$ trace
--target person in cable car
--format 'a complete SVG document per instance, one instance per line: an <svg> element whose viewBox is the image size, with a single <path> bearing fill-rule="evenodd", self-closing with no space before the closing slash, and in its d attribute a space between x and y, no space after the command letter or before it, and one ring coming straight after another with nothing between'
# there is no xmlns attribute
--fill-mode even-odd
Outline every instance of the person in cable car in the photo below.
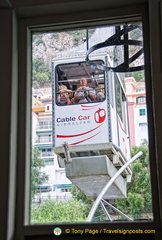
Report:
<svg viewBox="0 0 162 240"><path fill-rule="evenodd" d="M87 85L87 79L83 77L83 78L80 79L80 86L78 87L76 92L74 96L74 103L80 103L91 102L95 100L96 98L96 94L94 89L93 88L89 88Z"/></svg>
<svg viewBox="0 0 162 240"><path fill-rule="evenodd" d="M104 84L99 84L96 89L96 100L99 101L103 101L105 98L105 91Z"/></svg>
<svg viewBox="0 0 162 240"><path fill-rule="evenodd" d="M60 87L59 85L59 89L57 97L57 102L59 105L63 105L72 104L72 102L70 100L69 95L72 91L68 89L67 88L65 85L61 85Z"/></svg>

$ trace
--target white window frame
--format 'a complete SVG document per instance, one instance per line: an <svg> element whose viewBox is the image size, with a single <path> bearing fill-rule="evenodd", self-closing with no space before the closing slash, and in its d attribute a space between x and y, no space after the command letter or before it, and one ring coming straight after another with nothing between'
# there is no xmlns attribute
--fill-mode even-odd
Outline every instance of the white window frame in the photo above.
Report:
<svg viewBox="0 0 162 240"><path fill-rule="evenodd" d="M27 213L29 210L29 195L30 149L30 127L31 101L30 97L31 86L30 84L31 78L30 74L31 70L31 32L35 30L43 28L48 25L49 29L55 28L55 30L59 30L63 29L68 25L69 27L99 25L108 23L112 24L125 22L129 19L133 21L141 15L143 19L144 27L148 33L147 23L148 19L146 18L147 8L139 5L138 7L125 7L121 9L115 9L115 11L110 9L99 11L95 11L84 13L65 15L61 18L60 16L56 16L27 19L20 19L19 24L19 40L18 44L19 60L19 103L21 103L19 107L18 123L18 152L17 159L18 157L17 170L17 182L20 184L17 186L16 205L16 230L15 239L25 239L25 237L30 237L30 239L34 239L39 236L43 239L51 239L53 236L53 225L32 226L28 225L29 217ZM152 178L152 186L154 186L153 193L153 202L154 220L149 222L133 222L128 224L128 222L112 223L104 224L104 226L110 229L154 229L159 232L160 221L158 195L157 172L152 168L156 169L156 161L151 161L151 170L155 174ZM152 139L150 143L153 150L150 151L151 157L155 156L154 145L155 147L154 139ZM148 80L147 87L147 91L151 96L151 85ZM152 113L152 101L149 99L149 112ZM146 70L147 79L150 79L150 72L149 67ZM152 126L150 129L150 135L154 137L154 131ZM149 125L153 120L153 116L149 115ZM63 232L66 229L68 225L62 225ZM146 40L145 45L145 49L149 49L149 47ZM145 58L150 58L146 50L145 52ZM87 227L88 226L83 224L82 227ZM54 27L51 27L52 23ZM147 62L149 66L149 61L147 61ZM100 225L103 227L103 223Z"/></svg>
<svg viewBox="0 0 162 240"><path fill-rule="evenodd" d="M141 97L137 97L136 102L137 104L146 103L146 97L144 96L139 96Z"/></svg>
<svg viewBox="0 0 162 240"><path fill-rule="evenodd" d="M140 132L141 131L146 131L147 129L147 123L145 122L143 123L139 123Z"/></svg>

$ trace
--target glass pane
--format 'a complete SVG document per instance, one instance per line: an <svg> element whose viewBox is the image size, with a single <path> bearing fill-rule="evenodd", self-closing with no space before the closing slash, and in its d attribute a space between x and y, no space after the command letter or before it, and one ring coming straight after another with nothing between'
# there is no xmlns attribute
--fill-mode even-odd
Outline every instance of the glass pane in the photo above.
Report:
<svg viewBox="0 0 162 240"><path fill-rule="evenodd" d="M51 223L83 223L87 221L97 222L136 221L149 221L153 220L150 180L149 154L148 143L147 109L145 83L143 44L142 24L138 22L132 24L113 26L103 26L91 28L75 29L48 33L42 32L33 34L32 39L33 52L32 57L33 70L32 79L32 128L31 133L34 140L32 144L31 175L31 207L30 224ZM102 201L94 212L94 204L97 197L101 196L102 190L127 162L140 151L144 152L133 163L127 166L102 197Z"/></svg>

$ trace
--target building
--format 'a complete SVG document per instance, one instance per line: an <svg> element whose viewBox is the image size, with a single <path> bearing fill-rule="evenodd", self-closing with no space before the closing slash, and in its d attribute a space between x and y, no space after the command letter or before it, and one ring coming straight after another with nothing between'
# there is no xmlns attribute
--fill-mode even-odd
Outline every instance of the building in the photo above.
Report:
<svg viewBox="0 0 162 240"><path fill-rule="evenodd" d="M133 78L135 77L126 77L125 80L126 92L128 104L128 116L129 120L130 138L130 142L131 146L138 146L146 140L148 140L148 131L147 116L146 99L145 82L138 82Z"/></svg>
<svg viewBox="0 0 162 240"><path fill-rule="evenodd" d="M33 97L32 106L33 104L32 113L32 146L39 149L40 154L40 158L43 159L45 167L41 168L48 176L48 181L43 184L39 186L38 191L33 201L40 202L47 199L49 197L52 199L64 200L68 200L72 197L70 192L72 185L70 181L66 177L64 168L60 168L58 162L56 154L54 152L52 141L52 99L51 94L52 88L42 89L33 89Z"/></svg>

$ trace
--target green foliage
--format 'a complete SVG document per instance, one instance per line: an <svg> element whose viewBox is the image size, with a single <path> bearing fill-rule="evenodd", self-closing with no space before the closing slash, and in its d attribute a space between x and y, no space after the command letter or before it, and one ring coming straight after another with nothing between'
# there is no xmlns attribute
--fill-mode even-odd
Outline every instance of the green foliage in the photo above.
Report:
<svg viewBox="0 0 162 240"><path fill-rule="evenodd" d="M87 206L81 203L83 202L79 201L76 201L78 200L74 199L67 201L54 201L50 199L48 199L41 204L38 209L34 209L32 206L31 217L31 223L35 224L44 223L68 223L85 222L87 215Z"/></svg>
<svg viewBox="0 0 162 240"><path fill-rule="evenodd" d="M117 207L121 210L131 214L133 218L139 218L143 212L150 212L152 209L151 191L150 178L149 162L148 151L148 146L144 142L140 147L134 146L132 149L132 157L140 151L142 151L143 155L132 164L132 173L133 171L132 181L129 183L127 183L127 188L128 194L127 198L123 199L119 199L115 201Z"/></svg>
<svg viewBox="0 0 162 240"><path fill-rule="evenodd" d="M38 39L35 43L37 47L38 45L43 43L43 40L41 39Z"/></svg>
<svg viewBox="0 0 162 240"><path fill-rule="evenodd" d="M144 71L142 70L140 71L138 71L125 73L125 77L134 77L134 79L138 82L143 82L145 78L144 77Z"/></svg>
<svg viewBox="0 0 162 240"><path fill-rule="evenodd" d="M40 81L40 85L42 86L47 82L48 82L49 79L46 73L36 73L35 75L35 79L36 78L39 83Z"/></svg>
<svg viewBox="0 0 162 240"><path fill-rule="evenodd" d="M73 186L71 190L71 193L74 199L77 199L75 200L82 202L86 207L87 205L86 210L86 215L87 217L89 213L93 204L93 201L90 199L82 192L75 186ZM107 219L103 210L100 205L99 205L95 213L93 218L93 222L99 222L106 221Z"/></svg>
<svg viewBox="0 0 162 240"><path fill-rule="evenodd" d="M73 35L74 39L73 39L75 47L76 46L77 46L82 43L83 43L83 38L86 38L87 34L85 29L81 30L68 31L69 34ZM96 30L94 29L89 29L88 32L88 38L90 38L94 32Z"/></svg>
<svg viewBox="0 0 162 240"><path fill-rule="evenodd" d="M34 195L38 188L38 186L42 184L48 180L48 175L47 175L43 172L41 170L42 167L44 167L44 163L42 159L39 158L40 152L39 154L39 149L35 148L34 147L32 153L31 170L31 197L33 198Z"/></svg>
<svg viewBox="0 0 162 240"><path fill-rule="evenodd" d="M132 76L134 77L137 82L138 82L144 81L144 71L142 70L140 71L132 72Z"/></svg>
<svg viewBox="0 0 162 240"><path fill-rule="evenodd" d="M39 87L43 87L45 84L50 82L51 74L51 70L47 67L42 59L37 58L33 60L33 78L32 76L35 85L36 83L38 86Z"/></svg>
<svg viewBox="0 0 162 240"><path fill-rule="evenodd" d="M87 196L83 195L85 194L83 193L74 185L71 190L71 195L72 193L73 198L79 201L80 200L85 204L91 205L92 204L92 200L90 200Z"/></svg>

